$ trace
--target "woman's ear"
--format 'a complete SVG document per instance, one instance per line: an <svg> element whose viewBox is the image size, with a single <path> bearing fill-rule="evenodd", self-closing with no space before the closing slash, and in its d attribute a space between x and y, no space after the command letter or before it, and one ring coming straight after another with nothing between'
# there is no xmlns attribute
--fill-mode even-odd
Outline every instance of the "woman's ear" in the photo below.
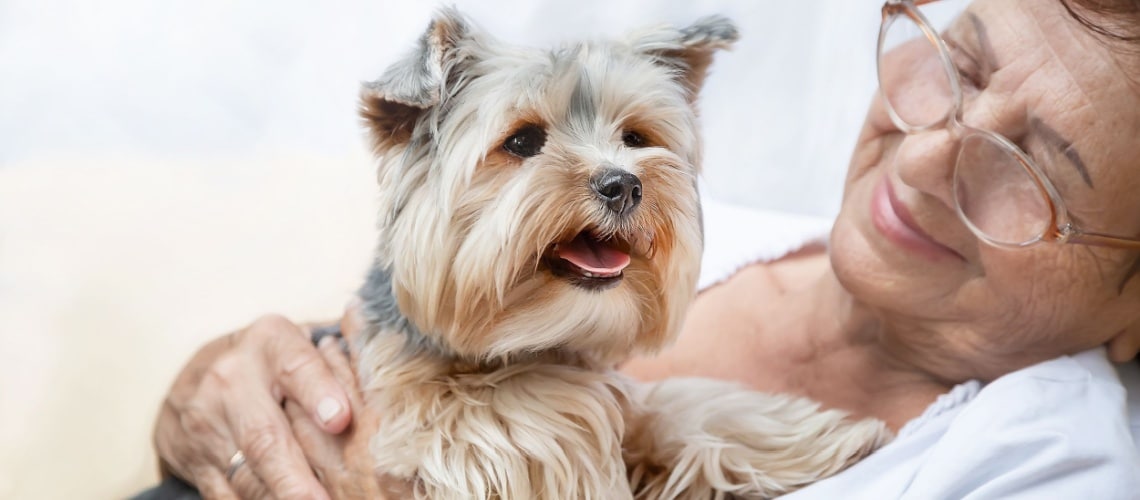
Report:
<svg viewBox="0 0 1140 500"><path fill-rule="evenodd" d="M1140 349L1140 313L1134 308L1133 313L1136 317L1132 318L1131 324L1119 332L1106 343L1109 357L1113 362L1123 363L1136 358ZM1137 256L1125 274L1118 287L1118 293L1122 296L1120 300L1131 300L1135 305L1138 293L1135 286L1129 289L1130 282L1140 282L1140 256Z"/></svg>
<svg viewBox="0 0 1140 500"><path fill-rule="evenodd" d="M1135 359L1140 351L1140 320L1129 327L1121 331L1107 342L1107 349L1110 360L1115 363L1124 363Z"/></svg>

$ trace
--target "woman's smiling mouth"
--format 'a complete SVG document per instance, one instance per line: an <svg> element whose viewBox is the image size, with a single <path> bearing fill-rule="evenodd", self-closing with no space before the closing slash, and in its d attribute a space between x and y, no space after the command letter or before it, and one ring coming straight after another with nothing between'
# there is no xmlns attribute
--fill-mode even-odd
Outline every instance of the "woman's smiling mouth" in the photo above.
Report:
<svg viewBox="0 0 1140 500"><path fill-rule="evenodd" d="M906 206L897 199L888 176L884 175L875 187L871 197L871 216L873 224L884 237L897 245L931 260L938 260L949 256L964 261L964 256L933 239L917 225Z"/></svg>

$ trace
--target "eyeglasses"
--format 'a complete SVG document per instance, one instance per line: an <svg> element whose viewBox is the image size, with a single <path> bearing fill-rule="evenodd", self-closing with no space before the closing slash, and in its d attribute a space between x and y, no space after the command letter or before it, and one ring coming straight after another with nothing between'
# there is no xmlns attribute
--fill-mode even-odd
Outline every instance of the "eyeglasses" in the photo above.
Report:
<svg viewBox="0 0 1140 500"><path fill-rule="evenodd" d="M889 0L883 5L877 57L879 88L891 120L902 131L909 134L944 126L960 140L954 167L953 182L955 208L963 222L982 241L998 247L1026 247L1044 241L1140 249L1140 239L1085 231L1076 225L1054 186L1038 166L1022 149L1000 134L961 123L963 95L960 77L945 42L916 6L935 0Z"/></svg>

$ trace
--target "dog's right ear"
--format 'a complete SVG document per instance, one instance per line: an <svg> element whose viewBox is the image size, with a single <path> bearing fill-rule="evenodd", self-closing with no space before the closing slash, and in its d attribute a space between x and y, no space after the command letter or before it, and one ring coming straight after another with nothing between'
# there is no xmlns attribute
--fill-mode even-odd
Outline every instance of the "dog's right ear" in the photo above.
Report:
<svg viewBox="0 0 1140 500"><path fill-rule="evenodd" d="M731 47L739 39L739 33L735 23L723 16L715 15L699 19L691 25L683 28L676 28L665 26L635 32L631 37L631 45L635 51L650 56L656 61L674 70L679 80L689 93L690 100L695 100L707 74L714 52Z"/></svg>
<svg viewBox="0 0 1140 500"><path fill-rule="evenodd" d="M471 25L455 8L446 8L438 11L415 49L401 60L388 68L378 80L363 84L361 114L371 131L377 150L381 151L395 145L407 143L411 138L417 122L425 112L440 104L447 94L448 74L456 69L463 58L461 47L475 36Z"/></svg>

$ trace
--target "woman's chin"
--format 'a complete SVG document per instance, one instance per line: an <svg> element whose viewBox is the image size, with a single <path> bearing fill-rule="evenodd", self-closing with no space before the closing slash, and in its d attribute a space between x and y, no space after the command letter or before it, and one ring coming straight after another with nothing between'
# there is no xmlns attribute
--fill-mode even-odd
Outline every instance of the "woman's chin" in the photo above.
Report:
<svg viewBox="0 0 1140 500"><path fill-rule="evenodd" d="M865 195L847 199L833 227L830 237L830 260L836 276L843 287L859 301L870 305L909 310L916 307L931 307L931 301L943 299L963 282L962 268L949 262L939 263L897 248L895 244L887 240L874 225L869 213L854 213L854 205L866 208L870 202L869 196Z"/></svg>

